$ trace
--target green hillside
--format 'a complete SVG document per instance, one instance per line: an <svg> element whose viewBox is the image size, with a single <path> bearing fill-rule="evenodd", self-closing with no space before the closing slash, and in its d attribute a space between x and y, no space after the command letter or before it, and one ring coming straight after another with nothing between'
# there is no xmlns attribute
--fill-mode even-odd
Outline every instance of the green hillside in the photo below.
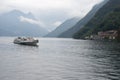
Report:
<svg viewBox="0 0 120 80"><path fill-rule="evenodd" d="M81 38L85 38L83 37L93 34L97 34L98 31L103 31L115 29L119 29L120 27L120 0L111 0L107 3L101 8L99 10L93 18L81 29L76 33L75 34L73 37L77 39Z"/></svg>

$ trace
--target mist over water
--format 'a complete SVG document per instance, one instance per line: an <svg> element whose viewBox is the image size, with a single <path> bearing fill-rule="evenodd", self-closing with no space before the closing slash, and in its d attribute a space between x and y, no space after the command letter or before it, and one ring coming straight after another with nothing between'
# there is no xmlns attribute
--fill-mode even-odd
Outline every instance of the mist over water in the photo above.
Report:
<svg viewBox="0 0 120 80"><path fill-rule="evenodd" d="M15 38L1 37L0 40L0 80L119 80L120 78L120 43L112 42L91 41L83 40L66 39L48 38L39 38L39 47L26 46L13 44L12 42Z"/></svg>

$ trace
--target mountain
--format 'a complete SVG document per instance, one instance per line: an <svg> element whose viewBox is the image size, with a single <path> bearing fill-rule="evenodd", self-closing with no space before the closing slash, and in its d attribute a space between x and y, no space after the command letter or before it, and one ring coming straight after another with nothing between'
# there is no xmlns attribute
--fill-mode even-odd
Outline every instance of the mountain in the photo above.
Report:
<svg viewBox="0 0 120 80"><path fill-rule="evenodd" d="M58 36L60 37L69 38L73 37L74 34L78 31L84 26L85 26L85 25L95 14L103 5L107 3L108 0L104 0L102 3L95 5L89 13L82 19L74 26L68 30L64 32L60 35Z"/></svg>
<svg viewBox="0 0 120 80"><path fill-rule="evenodd" d="M12 32L1 29L0 30L0 36L3 36L4 33L4 36L9 36L9 35L13 36L15 34L13 33Z"/></svg>
<svg viewBox="0 0 120 80"><path fill-rule="evenodd" d="M38 20L34 17L32 13L28 12L30 13L26 14L22 12L17 10L12 10L14 11L11 11L7 13L1 14L0 17L0 36L43 36L47 34L48 32L46 29L38 25Z"/></svg>
<svg viewBox="0 0 120 80"><path fill-rule="evenodd" d="M81 19L76 17L68 20L67 20L64 22L54 30L46 35L46 37L57 37L62 33L74 26L74 25Z"/></svg>
<svg viewBox="0 0 120 80"><path fill-rule="evenodd" d="M119 23L120 19L120 0L109 0L103 7L99 9L99 10L95 15L85 26L86 27L84 27L77 32L74 36L74 38L80 39L78 38L85 38L83 37L88 36L92 34L97 34L97 32L102 31L104 31L116 29L120 29L120 21Z"/></svg>

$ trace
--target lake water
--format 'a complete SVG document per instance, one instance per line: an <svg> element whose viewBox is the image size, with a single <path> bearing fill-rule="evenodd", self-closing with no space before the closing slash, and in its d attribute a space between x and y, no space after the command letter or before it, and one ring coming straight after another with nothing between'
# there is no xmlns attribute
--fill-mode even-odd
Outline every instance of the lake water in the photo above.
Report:
<svg viewBox="0 0 120 80"><path fill-rule="evenodd" d="M88 41L86 40L62 39L53 38L52 39L48 38L39 38L39 47L26 46L14 44L12 43L14 39L15 38L1 37L0 40L0 80L120 80L120 43L112 42Z"/></svg>

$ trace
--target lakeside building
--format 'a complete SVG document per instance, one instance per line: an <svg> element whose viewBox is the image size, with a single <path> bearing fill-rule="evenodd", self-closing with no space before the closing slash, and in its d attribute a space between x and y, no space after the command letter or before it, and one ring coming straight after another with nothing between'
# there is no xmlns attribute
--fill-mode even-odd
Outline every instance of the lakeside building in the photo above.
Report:
<svg viewBox="0 0 120 80"><path fill-rule="evenodd" d="M109 30L111 31L99 32L98 33L98 37L99 35L100 39L108 39L113 40L117 39L118 35L118 31L116 30Z"/></svg>
<svg viewBox="0 0 120 80"><path fill-rule="evenodd" d="M106 32L101 31L97 33L99 34L95 35L86 36L85 39L92 40L102 40L106 39L111 40L119 40L120 42L120 30L111 30L107 31L104 31Z"/></svg>

